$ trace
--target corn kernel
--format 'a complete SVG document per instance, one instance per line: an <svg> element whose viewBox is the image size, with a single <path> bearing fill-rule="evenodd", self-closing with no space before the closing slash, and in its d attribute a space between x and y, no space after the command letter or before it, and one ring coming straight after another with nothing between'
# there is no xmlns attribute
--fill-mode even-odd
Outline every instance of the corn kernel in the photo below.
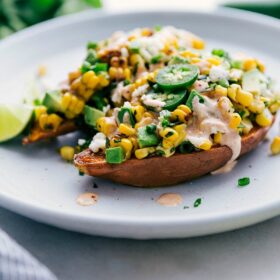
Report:
<svg viewBox="0 0 280 280"><path fill-rule="evenodd" d="M220 144L222 139L222 133L221 132L217 132L214 136L214 141L215 143Z"/></svg>
<svg viewBox="0 0 280 280"><path fill-rule="evenodd" d="M249 110L254 113L258 114L262 113L265 108L265 107L264 103L260 100L256 99L254 99L248 107Z"/></svg>
<svg viewBox="0 0 280 280"><path fill-rule="evenodd" d="M39 117L39 127L43 130L45 130L47 127L48 116L47 113L43 113L45 114L41 114Z"/></svg>
<svg viewBox="0 0 280 280"><path fill-rule="evenodd" d="M101 87L105 87L109 85L109 79L106 79L108 78L104 75L100 75L98 76L99 80L99 84Z"/></svg>
<svg viewBox="0 0 280 280"><path fill-rule="evenodd" d="M270 126L272 122L272 115L268 109L265 109L262 113L257 115L256 118L256 122L259 126L263 127Z"/></svg>
<svg viewBox="0 0 280 280"><path fill-rule="evenodd" d="M227 88L223 87L219 85L218 84L215 88L215 94L219 95L220 96L227 96L227 92L228 92Z"/></svg>
<svg viewBox="0 0 280 280"><path fill-rule="evenodd" d="M204 49L205 45L204 41L199 38L194 38L192 42L192 47L196 49Z"/></svg>
<svg viewBox="0 0 280 280"><path fill-rule="evenodd" d="M206 139L203 143L199 145L199 149L206 150L204 151L210 150L212 146L212 142L208 139Z"/></svg>
<svg viewBox="0 0 280 280"><path fill-rule="evenodd" d="M149 148L144 148L135 150L135 157L138 159L142 159L148 156L149 154L154 152L155 150L155 148L151 147L147 147Z"/></svg>
<svg viewBox="0 0 280 280"><path fill-rule="evenodd" d="M162 144L163 148L167 149L170 148L174 147L174 143L168 139L163 139Z"/></svg>
<svg viewBox="0 0 280 280"><path fill-rule="evenodd" d="M98 130L99 131L103 133L107 136L109 136L115 131L117 127L116 124L106 117L99 117L101 118L97 119L96 125Z"/></svg>
<svg viewBox="0 0 280 280"><path fill-rule="evenodd" d="M242 105L246 107L247 107L251 104L253 100L253 96L250 92L239 89L236 93L236 101Z"/></svg>
<svg viewBox="0 0 280 280"><path fill-rule="evenodd" d="M269 106L269 109L271 113L275 113L279 110L280 104L277 102L272 104Z"/></svg>
<svg viewBox="0 0 280 280"><path fill-rule="evenodd" d="M241 118L239 114L237 113L233 113L231 116L229 124L229 127L233 129L237 129L241 122Z"/></svg>
<svg viewBox="0 0 280 280"><path fill-rule="evenodd" d="M272 155L275 155L280 154L280 137L278 136L276 136L273 140L270 147Z"/></svg>
<svg viewBox="0 0 280 280"><path fill-rule="evenodd" d="M188 114L183 111L184 110L179 109L175 109L171 114L171 119L174 120L179 120L181 122L187 122L186 118Z"/></svg>
<svg viewBox="0 0 280 280"><path fill-rule="evenodd" d="M199 57L199 54L197 53L195 53L189 50L184 50L186 51L182 51L180 54L182 57L187 58L193 58L197 57L195 58Z"/></svg>
<svg viewBox="0 0 280 280"><path fill-rule="evenodd" d="M136 134L136 130L129 125L122 123L119 126L119 132L127 136L130 136Z"/></svg>
<svg viewBox="0 0 280 280"><path fill-rule="evenodd" d="M228 91L227 93L229 98L234 101L236 101L236 97L237 91L239 91L241 89L240 85L236 84L233 84L229 86Z"/></svg>
<svg viewBox="0 0 280 280"><path fill-rule="evenodd" d="M192 112L190 108L186 105L182 105L184 104L180 105L176 108L183 111L187 114L190 114Z"/></svg>
<svg viewBox="0 0 280 280"><path fill-rule="evenodd" d="M63 119L56 114L50 114L48 117L48 122L47 120L48 125L52 128L52 130L56 131L60 124L61 124L62 120Z"/></svg>
<svg viewBox="0 0 280 280"><path fill-rule="evenodd" d="M142 57L138 54L132 54L130 57L130 62L131 66L135 66L135 65L140 63L144 61L143 60Z"/></svg>
<svg viewBox="0 0 280 280"><path fill-rule="evenodd" d="M242 129L242 133L246 135L249 134L249 133L253 127L253 125L251 121L249 120L251 119L246 118L244 119L243 119L241 123L243 127Z"/></svg>
<svg viewBox="0 0 280 280"><path fill-rule="evenodd" d="M169 127L162 129L159 133L161 137L162 137L172 143L173 143L177 140L179 136L177 131L171 128L167 128Z"/></svg>
<svg viewBox="0 0 280 280"><path fill-rule="evenodd" d="M252 58L249 58L243 61L243 69L246 71L248 71L256 68L257 66L256 60Z"/></svg>
<svg viewBox="0 0 280 280"><path fill-rule="evenodd" d="M124 76L125 80L130 80L131 78L131 72L129 68L125 68L127 69L124 69Z"/></svg>
<svg viewBox="0 0 280 280"><path fill-rule="evenodd" d="M60 154L62 158L63 159L67 161L72 161L74 156L75 152L74 148L70 146L64 146L60 148Z"/></svg>
<svg viewBox="0 0 280 280"><path fill-rule="evenodd" d="M129 139L124 138L122 139L121 140L120 145L124 150L126 155L126 159L129 159L131 157L131 153L133 148L133 144L132 143Z"/></svg>
<svg viewBox="0 0 280 280"><path fill-rule="evenodd" d="M264 72L265 70L265 66L260 60L256 60L257 66L261 72Z"/></svg>
<svg viewBox="0 0 280 280"><path fill-rule="evenodd" d="M64 94L61 101L61 106L63 111L66 111L68 108L70 104L72 96L70 96L72 95L68 92Z"/></svg>
<svg viewBox="0 0 280 280"><path fill-rule="evenodd" d="M206 59L208 60L207 61L211 64L215 66L217 66L221 64L221 60L217 57L210 57Z"/></svg>
<svg viewBox="0 0 280 280"><path fill-rule="evenodd" d="M139 122L142 118L145 112L145 108L143 106L139 105L135 106L133 106L132 109L132 111L137 122Z"/></svg>

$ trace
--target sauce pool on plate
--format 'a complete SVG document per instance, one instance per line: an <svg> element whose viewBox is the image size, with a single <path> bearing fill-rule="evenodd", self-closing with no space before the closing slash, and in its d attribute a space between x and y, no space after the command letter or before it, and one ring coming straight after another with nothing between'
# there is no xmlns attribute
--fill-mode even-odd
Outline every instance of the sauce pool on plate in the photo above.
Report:
<svg viewBox="0 0 280 280"><path fill-rule="evenodd" d="M82 206L90 206L96 204L98 202L99 196L98 194L89 192L85 192L87 193L83 193L78 196L76 200L77 203Z"/></svg>
<svg viewBox="0 0 280 280"><path fill-rule="evenodd" d="M164 206L169 206L174 207L182 203L182 199L183 200L181 195L176 193L164 193L157 198L156 202L161 205Z"/></svg>

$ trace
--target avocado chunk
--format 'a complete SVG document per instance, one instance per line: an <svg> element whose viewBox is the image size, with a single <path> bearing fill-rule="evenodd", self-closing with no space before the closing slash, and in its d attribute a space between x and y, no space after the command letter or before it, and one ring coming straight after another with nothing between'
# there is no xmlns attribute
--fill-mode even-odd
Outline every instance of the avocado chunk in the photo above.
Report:
<svg viewBox="0 0 280 280"><path fill-rule="evenodd" d="M98 118L105 116L104 112L103 112L99 110L94 108L87 105L85 105L84 110L84 117L85 123L96 128L96 122Z"/></svg>
<svg viewBox="0 0 280 280"><path fill-rule="evenodd" d="M47 92L45 95L44 100L43 98L42 104L47 107L48 111L53 112L62 112L61 102L62 100L62 95L61 91L57 90L55 91Z"/></svg>
<svg viewBox="0 0 280 280"><path fill-rule="evenodd" d="M255 93L261 93L262 89L267 87L267 79L264 75L263 73L256 69L254 69L244 73L242 77L242 88L246 91L252 92Z"/></svg>
<svg viewBox="0 0 280 280"><path fill-rule="evenodd" d="M140 148L155 146L159 144L160 140L155 131L156 131L156 126L154 125L147 125L149 126L140 127L138 130L138 141Z"/></svg>
<svg viewBox="0 0 280 280"><path fill-rule="evenodd" d="M125 158L125 156L123 148L119 147L114 147L112 148L107 148L105 154L106 152L106 162L108 163L115 164L119 164L123 162Z"/></svg>
<svg viewBox="0 0 280 280"><path fill-rule="evenodd" d="M204 103L204 99L196 90L192 90L190 93L190 94L187 100L186 104L192 111L193 107L193 99L197 96L199 99L199 103Z"/></svg>

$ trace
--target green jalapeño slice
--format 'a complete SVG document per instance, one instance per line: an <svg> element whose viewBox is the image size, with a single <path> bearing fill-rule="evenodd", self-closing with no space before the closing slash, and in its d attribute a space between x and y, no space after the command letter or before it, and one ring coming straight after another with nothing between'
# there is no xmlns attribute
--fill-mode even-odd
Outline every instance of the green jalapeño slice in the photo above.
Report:
<svg viewBox="0 0 280 280"><path fill-rule="evenodd" d="M182 88L186 88L190 86L195 82L197 78L199 73L199 69L197 66L189 64L179 64L175 65L171 65L166 67L159 71L156 77L156 81L159 86L163 89L168 91Z"/></svg>

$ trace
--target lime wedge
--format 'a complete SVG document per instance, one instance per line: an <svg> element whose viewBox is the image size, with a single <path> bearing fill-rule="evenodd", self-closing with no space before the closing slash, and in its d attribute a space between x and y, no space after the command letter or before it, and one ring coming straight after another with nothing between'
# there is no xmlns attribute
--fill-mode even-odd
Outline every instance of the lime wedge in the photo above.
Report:
<svg viewBox="0 0 280 280"><path fill-rule="evenodd" d="M30 120L32 116L33 108L32 106L21 104L0 104L0 142L2 142L10 139L17 136L18 135L22 132Z"/></svg>

